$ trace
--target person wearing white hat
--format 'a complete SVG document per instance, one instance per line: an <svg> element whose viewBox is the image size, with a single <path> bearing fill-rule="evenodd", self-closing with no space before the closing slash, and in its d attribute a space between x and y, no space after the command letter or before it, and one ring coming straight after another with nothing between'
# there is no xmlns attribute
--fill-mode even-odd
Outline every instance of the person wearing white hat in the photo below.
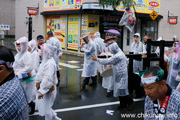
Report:
<svg viewBox="0 0 180 120"><path fill-rule="evenodd" d="M177 41L179 41L177 35L174 35L173 37L173 41L179 42Z"/></svg>
<svg viewBox="0 0 180 120"><path fill-rule="evenodd" d="M141 82L142 82L146 96L144 110L144 120L179 120L180 118L180 92L177 91L172 89L169 85L166 84L166 80L164 78L164 72L161 68L154 66L153 66L148 69L148 70L141 73L140 74L141 78Z"/></svg>
<svg viewBox="0 0 180 120"><path fill-rule="evenodd" d="M83 39L84 43L85 41L85 46L83 43L80 47L84 52L84 61L83 68L82 77L84 77L85 78L82 85L82 89L80 90L84 90L86 86L87 85L89 84L89 80L91 77L92 81L92 84L91 82L90 86L97 85L97 71L96 62L91 59L93 55L94 56L97 55L96 46L95 44L91 39L89 35L91 33L89 32L85 34L79 39Z"/></svg>
<svg viewBox="0 0 180 120"><path fill-rule="evenodd" d="M134 54L146 54L145 46L144 48L143 45L141 41L140 42L141 38L139 33L135 33L133 37L134 37L134 40L130 47L130 52L132 52ZM133 73L138 73L139 70L142 70L142 61L133 60Z"/></svg>
<svg viewBox="0 0 180 120"><path fill-rule="evenodd" d="M136 60L133 60L133 73L130 77L129 75L129 92L132 93L133 93L133 90L135 90L136 98L140 98L143 97L143 89L141 85L140 87L140 77L138 76L138 72L143 69L143 60L141 59L140 61ZM141 41L141 37L139 33L135 33L133 36L134 41L133 42L130 47L130 52L134 54L145 54L147 53L145 47Z"/></svg>

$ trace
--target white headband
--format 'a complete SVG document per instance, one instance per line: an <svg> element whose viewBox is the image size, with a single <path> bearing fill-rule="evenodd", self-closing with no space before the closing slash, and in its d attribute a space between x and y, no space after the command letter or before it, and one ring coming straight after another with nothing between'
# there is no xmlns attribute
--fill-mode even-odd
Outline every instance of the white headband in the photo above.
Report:
<svg viewBox="0 0 180 120"><path fill-rule="evenodd" d="M141 75L141 82L144 84L150 84L155 83L158 77L156 76L151 77L147 78L143 78L144 74L142 77Z"/></svg>
<svg viewBox="0 0 180 120"><path fill-rule="evenodd" d="M13 62L7 62L3 60L0 60L0 64L7 64L5 65L9 68L12 68L13 66Z"/></svg>

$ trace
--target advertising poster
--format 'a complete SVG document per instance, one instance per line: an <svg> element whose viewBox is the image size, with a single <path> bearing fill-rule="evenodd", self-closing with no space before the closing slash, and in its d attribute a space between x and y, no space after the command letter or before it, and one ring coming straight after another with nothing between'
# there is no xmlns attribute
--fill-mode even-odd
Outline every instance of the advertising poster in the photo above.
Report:
<svg viewBox="0 0 180 120"><path fill-rule="evenodd" d="M48 7L48 0L44 0L44 7Z"/></svg>
<svg viewBox="0 0 180 120"><path fill-rule="evenodd" d="M81 36L82 36L86 33L88 32L88 25L87 27L88 23L88 15L87 14L83 14L82 16L82 20L81 31ZM81 43L84 43L83 39L82 41L81 39Z"/></svg>
<svg viewBox="0 0 180 120"><path fill-rule="evenodd" d="M46 25L47 32L51 30L52 31L53 31L57 39L61 42L62 48L65 48L65 15L60 15L62 16L57 15L59 16L48 16L47 19L47 27Z"/></svg>
<svg viewBox="0 0 180 120"><path fill-rule="evenodd" d="M160 1L162 0L133 0L136 2L135 7L137 13L145 13L149 14L153 11L156 11L157 14L160 14ZM118 8L115 8L119 11L124 11L123 5L122 4L116 7ZM133 11L133 8L132 9Z"/></svg>
<svg viewBox="0 0 180 120"><path fill-rule="evenodd" d="M54 6L54 0L49 0L49 6Z"/></svg>
<svg viewBox="0 0 180 120"><path fill-rule="evenodd" d="M67 5L67 1L66 0L62 0L62 5Z"/></svg>
<svg viewBox="0 0 180 120"><path fill-rule="evenodd" d="M74 0L68 0L68 5L72 5Z"/></svg>
<svg viewBox="0 0 180 120"><path fill-rule="evenodd" d="M99 32L99 15L88 15L88 32L92 32L90 34L91 39L94 40L94 33Z"/></svg>
<svg viewBox="0 0 180 120"><path fill-rule="evenodd" d="M55 6L60 6L60 0L55 0Z"/></svg>
<svg viewBox="0 0 180 120"><path fill-rule="evenodd" d="M54 11L58 11L73 10L78 10L80 9L82 4L82 0L44 0L43 10L44 12L49 11L47 12Z"/></svg>
<svg viewBox="0 0 180 120"><path fill-rule="evenodd" d="M79 38L78 40L78 33L79 35L78 31L79 17L79 15L69 15L68 18L68 49L77 50L78 50L78 42Z"/></svg>

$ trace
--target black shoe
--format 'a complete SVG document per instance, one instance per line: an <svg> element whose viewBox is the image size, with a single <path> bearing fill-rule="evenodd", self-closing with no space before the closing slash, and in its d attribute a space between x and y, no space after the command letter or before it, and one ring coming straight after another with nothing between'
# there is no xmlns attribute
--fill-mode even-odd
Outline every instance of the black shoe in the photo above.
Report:
<svg viewBox="0 0 180 120"><path fill-rule="evenodd" d="M133 100L130 104L127 104L127 109L129 110L133 110L134 102Z"/></svg>
<svg viewBox="0 0 180 120"><path fill-rule="evenodd" d="M34 114L35 110L35 103L34 102L30 102L29 105L31 109L32 110L28 113L31 114L29 115Z"/></svg>
<svg viewBox="0 0 180 120"><path fill-rule="evenodd" d="M106 97L110 97L114 94L111 92L107 92L106 95Z"/></svg>
<svg viewBox="0 0 180 120"><path fill-rule="evenodd" d="M81 91L85 90L85 85L82 85L81 88L80 92Z"/></svg>
<svg viewBox="0 0 180 120"><path fill-rule="evenodd" d="M98 84L96 83L93 83L89 84L89 86L96 86Z"/></svg>
<svg viewBox="0 0 180 120"><path fill-rule="evenodd" d="M127 107L124 103L123 105L119 104L121 105L117 106L117 110L124 110L122 109L126 110L127 108Z"/></svg>

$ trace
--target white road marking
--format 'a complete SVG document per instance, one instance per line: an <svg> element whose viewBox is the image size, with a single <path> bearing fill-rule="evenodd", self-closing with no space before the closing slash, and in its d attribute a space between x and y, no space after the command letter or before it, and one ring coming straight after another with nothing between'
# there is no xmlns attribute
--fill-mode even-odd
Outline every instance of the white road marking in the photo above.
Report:
<svg viewBox="0 0 180 120"><path fill-rule="evenodd" d="M101 103L100 104L88 105L76 107L66 108L60 109L56 109L55 111L56 113L61 112L71 111L75 110L79 110L92 108L101 107L113 105L119 104L119 101L117 101L115 102ZM139 99L132 99L136 102L139 101L143 101L144 99L145 98L141 98ZM32 115L28 115L30 116L33 116L38 115L38 112L36 112Z"/></svg>
<svg viewBox="0 0 180 120"><path fill-rule="evenodd" d="M59 65L62 66L70 68L80 68L77 66L68 64L59 62Z"/></svg>
<svg viewBox="0 0 180 120"><path fill-rule="evenodd" d="M72 61L68 61L66 62L74 64L75 63L79 63L81 61L77 61L71 60Z"/></svg>
<svg viewBox="0 0 180 120"><path fill-rule="evenodd" d="M83 69L75 69L78 71L83 71Z"/></svg>

